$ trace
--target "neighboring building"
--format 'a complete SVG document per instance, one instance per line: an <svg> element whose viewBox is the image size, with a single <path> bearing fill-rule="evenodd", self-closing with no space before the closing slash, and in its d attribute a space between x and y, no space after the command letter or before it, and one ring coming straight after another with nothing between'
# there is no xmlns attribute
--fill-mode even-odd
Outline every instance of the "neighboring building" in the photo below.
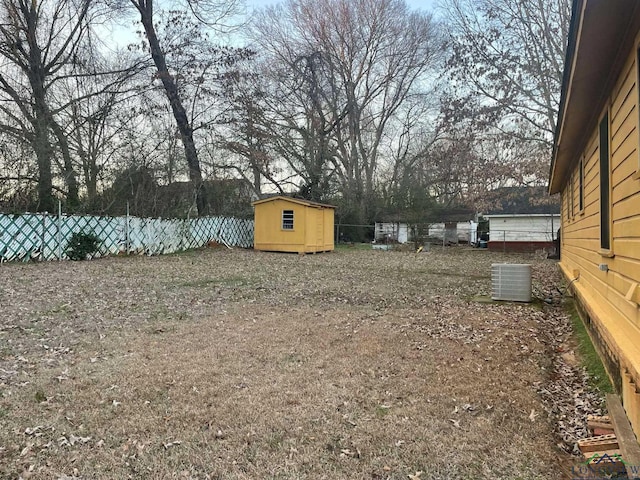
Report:
<svg viewBox="0 0 640 480"><path fill-rule="evenodd" d="M488 247L492 250L517 252L532 252L538 250L545 250L550 253L555 253L556 247L557 232L560 227L560 202L558 196L550 197L544 187L514 186L516 187L502 187L488 192L484 201L486 212L482 217L489 221L489 230ZM483 234L483 240L487 238Z"/></svg>
<svg viewBox="0 0 640 480"><path fill-rule="evenodd" d="M550 175L550 193L562 193L562 225L560 267L576 298L579 308L604 360L614 384L622 396L623 403L636 434L640 434L640 394L636 392L640 381L640 169L639 87L638 83L640 48L640 2L633 0L574 0L563 86Z"/></svg>
<svg viewBox="0 0 640 480"><path fill-rule="evenodd" d="M374 238L376 243L399 243L403 244L409 242L409 228L407 223L395 222L376 222L375 227Z"/></svg>
<svg viewBox="0 0 640 480"><path fill-rule="evenodd" d="M448 243L460 243L477 244L477 230L478 224L470 219L470 221L460 222L443 222L430 224L428 228L428 236L433 239L444 240Z"/></svg>
<svg viewBox="0 0 640 480"><path fill-rule="evenodd" d="M283 252L312 253L330 251L334 250L334 206L293 198L281 196L276 196L252 202L255 210L254 231L254 248L258 250Z"/></svg>
<svg viewBox="0 0 640 480"><path fill-rule="evenodd" d="M478 208L483 212L490 215L503 214L560 214L560 200L559 195L550 196L545 186L512 186L510 187L500 187L487 192L479 203Z"/></svg>
<svg viewBox="0 0 640 480"><path fill-rule="evenodd" d="M179 181L164 185L159 185L153 170L146 167L132 168L119 172L109 188L89 207L108 215L123 215L129 210L132 215L143 217L181 218L198 216L195 200L196 196L193 184L188 181ZM207 203L205 207L205 215L238 217L247 219L253 216L251 202L258 199L251 183L245 179L231 178L229 179L208 179L203 181L203 187L206 191Z"/></svg>
<svg viewBox="0 0 640 480"><path fill-rule="evenodd" d="M464 243L475 244L477 241L477 223L470 221L465 222L457 222L435 223L426 225L425 230L426 236L433 241L446 239L446 243ZM399 243L403 244L414 240L412 235L415 233L407 223L397 222L376 222L375 227L375 239L376 243Z"/></svg>
<svg viewBox="0 0 640 480"><path fill-rule="evenodd" d="M560 214L496 214L494 215L487 215L483 217L489 220L489 239L488 246L489 250L528 252L544 249L543 250L551 251L555 249L555 241L560 224Z"/></svg>
<svg viewBox="0 0 640 480"><path fill-rule="evenodd" d="M227 179L208 179L203 182L203 186L206 190L208 215L229 216L244 218L251 218L252 214L251 202L259 199L251 183L244 179L231 178ZM191 182L175 182L170 184L158 186L154 202L158 210L162 212L164 216L174 216L181 217L188 214L197 215L195 204L195 193Z"/></svg>

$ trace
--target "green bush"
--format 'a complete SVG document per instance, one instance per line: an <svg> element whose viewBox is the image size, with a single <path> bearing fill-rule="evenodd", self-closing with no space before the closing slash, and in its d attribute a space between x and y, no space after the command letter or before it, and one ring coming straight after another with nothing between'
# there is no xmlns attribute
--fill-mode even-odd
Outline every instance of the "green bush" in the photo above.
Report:
<svg viewBox="0 0 640 480"><path fill-rule="evenodd" d="M67 256L72 260L84 260L88 257L86 256L95 254L98 250L101 241L99 237L93 233L75 232L72 236L65 250Z"/></svg>

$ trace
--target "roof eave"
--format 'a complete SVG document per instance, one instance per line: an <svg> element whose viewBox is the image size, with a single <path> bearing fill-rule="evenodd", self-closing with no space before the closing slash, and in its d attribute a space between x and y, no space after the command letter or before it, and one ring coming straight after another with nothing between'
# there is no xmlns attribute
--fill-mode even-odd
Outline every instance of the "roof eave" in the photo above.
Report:
<svg viewBox="0 0 640 480"><path fill-rule="evenodd" d="M593 133L611 90L627 58L628 51L632 47L635 35L640 25L640 3L635 0L618 0L605 2L597 0L574 0L556 131L549 177L549 194L557 193L561 191L573 164Z"/></svg>
<svg viewBox="0 0 640 480"><path fill-rule="evenodd" d="M338 208L335 206L312 201L279 195L277 196L270 197L258 200L251 203L252 206L278 200L287 201L301 205L312 207L330 208L334 209Z"/></svg>

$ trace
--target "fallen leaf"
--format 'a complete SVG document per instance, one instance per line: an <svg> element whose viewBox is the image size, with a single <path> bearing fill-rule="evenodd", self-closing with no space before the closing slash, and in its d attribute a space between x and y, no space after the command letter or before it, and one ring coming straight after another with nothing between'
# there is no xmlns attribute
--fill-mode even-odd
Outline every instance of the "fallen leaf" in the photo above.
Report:
<svg viewBox="0 0 640 480"><path fill-rule="evenodd" d="M37 434L40 430L44 428L45 427L40 425L32 428L26 428L24 432L24 434L28 435L32 435Z"/></svg>
<svg viewBox="0 0 640 480"><path fill-rule="evenodd" d="M26 456L31 450L34 444L32 443L28 443L22 450L20 454L21 457Z"/></svg>
<svg viewBox="0 0 640 480"><path fill-rule="evenodd" d="M179 445L183 442L180 442L182 441L176 440L175 441L164 443L163 446L166 449L168 449L174 446Z"/></svg>

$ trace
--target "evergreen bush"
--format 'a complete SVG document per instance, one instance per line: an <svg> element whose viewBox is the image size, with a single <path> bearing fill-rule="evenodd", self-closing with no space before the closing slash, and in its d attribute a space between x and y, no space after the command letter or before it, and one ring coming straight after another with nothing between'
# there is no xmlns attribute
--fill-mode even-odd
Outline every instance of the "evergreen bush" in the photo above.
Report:
<svg viewBox="0 0 640 480"><path fill-rule="evenodd" d="M99 237L93 233L77 232L72 235L72 236L65 250L67 256L72 260L84 260L91 256L97 252L101 241Z"/></svg>

